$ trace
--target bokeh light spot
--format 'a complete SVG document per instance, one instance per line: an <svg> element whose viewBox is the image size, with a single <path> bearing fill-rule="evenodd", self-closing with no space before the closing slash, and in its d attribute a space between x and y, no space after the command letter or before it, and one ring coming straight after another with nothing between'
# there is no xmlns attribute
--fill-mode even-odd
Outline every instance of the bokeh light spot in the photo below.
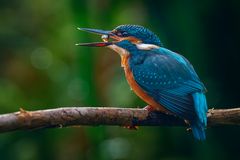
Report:
<svg viewBox="0 0 240 160"><path fill-rule="evenodd" d="M52 54L48 49L44 48L38 48L34 50L31 55L31 62L34 67L38 69L48 69L52 62Z"/></svg>

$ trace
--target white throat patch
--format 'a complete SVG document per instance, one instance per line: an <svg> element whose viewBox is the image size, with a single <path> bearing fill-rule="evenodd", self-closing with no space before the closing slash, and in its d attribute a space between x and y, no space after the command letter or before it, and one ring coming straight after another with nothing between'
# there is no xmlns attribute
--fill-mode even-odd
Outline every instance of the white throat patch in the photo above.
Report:
<svg viewBox="0 0 240 160"><path fill-rule="evenodd" d="M127 50L122 48L118 46L113 44L114 45L110 45L107 47L113 50L119 54L121 56L125 56L130 54ZM160 47L156 45L150 44L138 43L140 44L136 44L136 47L140 50L147 50L156 49L160 48Z"/></svg>
<svg viewBox="0 0 240 160"><path fill-rule="evenodd" d="M150 44L138 43L140 44L136 44L136 47L140 50L148 50L160 48L160 47L156 45Z"/></svg>
<svg viewBox="0 0 240 160"><path fill-rule="evenodd" d="M127 50L120 47L117 47L119 46L112 44L114 45L110 45L107 47L113 50L119 54L121 56L129 55L130 54Z"/></svg>

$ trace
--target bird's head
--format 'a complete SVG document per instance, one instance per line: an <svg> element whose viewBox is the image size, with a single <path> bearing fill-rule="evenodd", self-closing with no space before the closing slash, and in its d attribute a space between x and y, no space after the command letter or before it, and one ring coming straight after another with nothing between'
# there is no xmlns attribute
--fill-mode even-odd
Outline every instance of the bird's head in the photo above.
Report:
<svg viewBox="0 0 240 160"><path fill-rule="evenodd" d="M146 28L142 26L136 25L121 25L110 31L108 31L96 29L82 28L77 28L80 30L102 35L101 39L102 38L103 42L83 43L75 44L81 46L103 47L107 46L121 54L122 53L130 53L128 52L132 49L149 50L147 49L157 48L162 46L161 42L156 34Z"/></svg>

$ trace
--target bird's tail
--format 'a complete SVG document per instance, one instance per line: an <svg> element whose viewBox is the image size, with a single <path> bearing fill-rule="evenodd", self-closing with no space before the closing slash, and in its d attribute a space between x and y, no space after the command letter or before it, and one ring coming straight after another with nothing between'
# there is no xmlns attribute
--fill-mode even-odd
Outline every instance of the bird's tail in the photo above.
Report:
<svg viewBox="0 0 240 160"><path fill-rule="evenodd" d="M191 126L192 132L195 139L196 137L196 139L201 141L206 139L205 130L205 126L204 126L201 124L196 123L192 123Z"/></svg>
<svg viewBox="0 0 240 160"><path fill-rule="evenodd" d="M199 140L205 140L206 138L205 132L205 128L207 125L207 114L206 114L208 109L205 94L200 92L199 92L195 93L194 92L193 96L195 111L197 115L197 118L191 122L191 126L194 137Z"/></svg>

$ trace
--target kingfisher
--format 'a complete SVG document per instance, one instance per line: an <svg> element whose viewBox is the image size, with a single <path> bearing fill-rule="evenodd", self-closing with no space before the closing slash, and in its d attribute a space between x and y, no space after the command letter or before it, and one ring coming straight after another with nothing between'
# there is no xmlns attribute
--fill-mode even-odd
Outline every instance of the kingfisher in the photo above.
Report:
<svg viewBox="0 0 240 160"><path fill-rule="evenodd" d="M177 116L186 121L190 126L194 137L198 140L206 140L205 130L207 123L207 111L208 109L205 95L206 89L204 85L199 78L190 62L183 56L164 47L158 36L147 28L139 25L132 25L128 24L126 25L121 25L112 30L107 30L84 28L77 28L80 30L101 35L102 42L84 43L75 44L80 46L101 47L107 47L113 50L119 54L121 58L121 65L124 70L126 78L131 88L135 93L139 97L148 104L145 108L150 111L154 110Z"/></svg>

